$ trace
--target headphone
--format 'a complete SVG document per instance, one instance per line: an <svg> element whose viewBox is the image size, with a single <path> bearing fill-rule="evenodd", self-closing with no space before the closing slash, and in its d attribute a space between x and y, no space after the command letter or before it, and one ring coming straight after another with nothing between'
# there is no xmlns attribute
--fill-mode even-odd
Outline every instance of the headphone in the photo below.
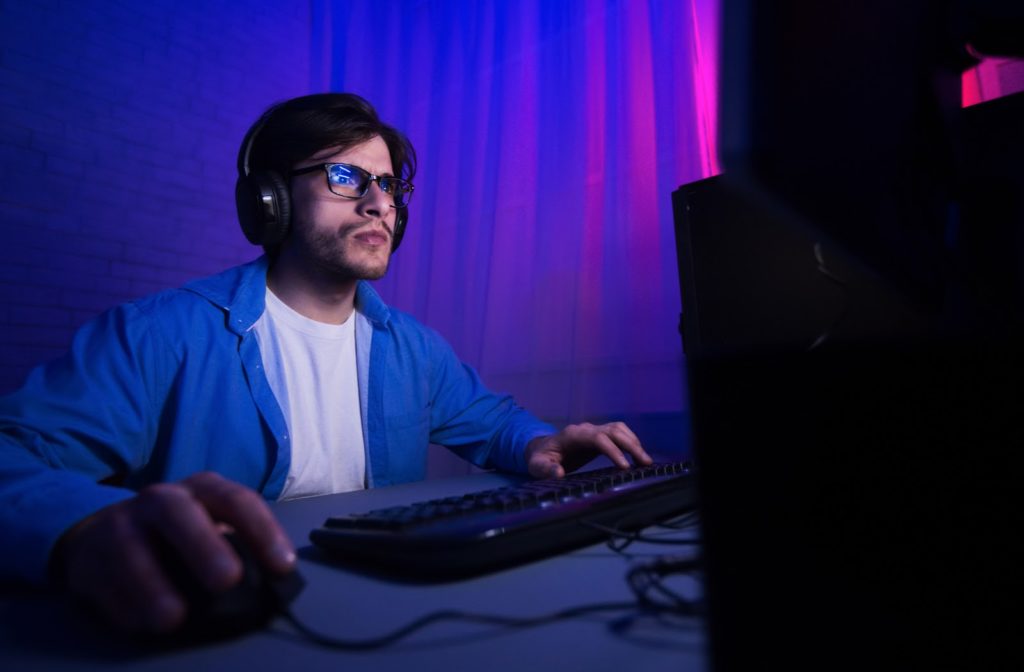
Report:
<svg viewBox="0 0 1024 672"><path fill-rule="evenodd" d="M235 190L236 206L239 222L246 238L251 244L272 247L282 244L291 225L292 206L288 180L276 171L251 171L249 162L253 147L260 132L274 114L287 105L287 101L268 109L249 130L243 140L237 161L238 173ZM392 253L397 249L404 235L408 218L408 207L397 208L391 248Z"/></svg>

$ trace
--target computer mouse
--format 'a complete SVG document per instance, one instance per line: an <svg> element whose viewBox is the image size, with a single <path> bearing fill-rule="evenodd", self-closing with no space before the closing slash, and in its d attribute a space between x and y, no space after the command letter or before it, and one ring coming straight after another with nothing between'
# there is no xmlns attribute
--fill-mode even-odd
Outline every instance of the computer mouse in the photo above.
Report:
<svg viewBox="0 0 1024 672"><path fill-rule="evenodd" d="M182 627L170 635L169 639L176 641L206 641L234 637L266 626L275 616L280 615L305 587L305 581L297 571L281 576L264 569L250 549L232 531L223 535L240 558L243 566L243 576L239 583L224 592L212 593L188 570L183 561L176 558L165 562L165 569L186 600L188 607L186 619Z"/></svg>

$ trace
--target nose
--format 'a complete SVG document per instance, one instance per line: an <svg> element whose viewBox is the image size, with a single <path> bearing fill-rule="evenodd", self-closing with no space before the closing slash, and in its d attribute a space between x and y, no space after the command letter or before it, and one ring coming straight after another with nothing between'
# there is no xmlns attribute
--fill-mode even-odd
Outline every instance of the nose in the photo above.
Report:
<svg viewBox="0 0 1024 672"><path fill-rule="evenodd" d="M392 218L393 206L393 198L384 192L377 181L373 181L369 186L366 192L360 200L359 205L361 212L367 216L379 219L390 225L389 219Z"/></svg>

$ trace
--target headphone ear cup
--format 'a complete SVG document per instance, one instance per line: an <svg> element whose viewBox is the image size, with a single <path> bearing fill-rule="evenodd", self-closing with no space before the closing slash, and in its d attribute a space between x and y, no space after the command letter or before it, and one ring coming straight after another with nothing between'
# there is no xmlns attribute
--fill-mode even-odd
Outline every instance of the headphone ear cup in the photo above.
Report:
<svg viewBox="0 0 1024 672"><path fill-rule="evenodd" d="M285 179L276 172L266 172L259 175L267 181L265 188L273 192L277 215L275 221L267 221L265 245L270 246L275 246L282 243L290 228L292 212L289 185Z"/></svg>
<svg viewBox="0 0 1024 672"><path fill-rule="evenodd" d="M291 216L290 196L287 183L275 172L263 172L246 176L240 176L236 183L236 206L241 227L246 237L253 245L274 246L282 242L289 229Z"/></svg>
<svg viewBox="0 0 1024 672"><path fill-rule="evenodd" d="M392 245L391 252L394 253L396 251L404 236L405 231L408 218L408 213L407 208L399 208L396 216L396 220L392 240Z"/></svg>

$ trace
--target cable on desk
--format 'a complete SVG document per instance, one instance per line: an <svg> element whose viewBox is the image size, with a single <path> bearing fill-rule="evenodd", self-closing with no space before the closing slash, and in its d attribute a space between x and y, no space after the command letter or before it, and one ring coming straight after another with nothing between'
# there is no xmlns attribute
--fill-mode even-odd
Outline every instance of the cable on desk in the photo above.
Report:
<svg viewBox="0 0 1024 672"><path fill-rule="evenodd" d="M689 599L666 587L663 579L669 575L691 573L699 569L699 562L695 557L663 556L651 562L637 565L631 568L626 579L640 606L645 609L686 616L693 616L702 614L702 601ZM628 532L587 521L580 522L611 535L607 542L609 548L619 553L635 541L669 545L694 545L699 543L699 539L661 539L635 532ZM696 522L696 514L692 512L660 525L672 529L684 529Z"/></svg>
<svg viewBox="0 0 1024 672"><path fill-rule="evenodd" d="M699 520L699 511L693 510L682 514L676 517L653 525L653 527L664 529L679 530L687 529L696 525Z"/></svg>
<svg viewBox="0 0 1024 672"><path fill-rule="evenodd" d="M699 569L699 562L693 558L666 556L649 563L638 565L632 568L627 575L627 582L642 607L653 611L673 613L688 616L701 615L703 609L701 600L692 600L681 595L664 585L663 581L666 576L693 572Z"/></svg>
<svg viewBox="0 0 1024 672"><path fill-rule="evenodd" d="M386 648L433 624L448 621L458 621L516 629L529 628L588 615L607 612L633 612L637 615L674 616L691 617L701 615L701 601L689 600L663 585L663 578L669 575L691 572L698 568L697 560L671 556L632 567L625 578L635 597L636 601L600 603L578 606L535 617L515 617L450 610L432 612L383 636L361 640L343 639L321 633L299 620L289 608L283 612L283 617L301 634L318 645L341 650L362 651ZM671 545L698 544L699 540L663 539L585 521L580 522L610 535L608 545L619 552L634 541ZM678 518L664 522L659 526L671 529L684 529L696 522L696 513L690 512Z"/></svg>
<svg viewBox="0 0 1024 672"><path fill-rule="evenodd" d="M290 609L283 613L284 618L302 634L318 645L343 650L361 651L379 649L389 646L433 624L445 621L458 621L513 628L528 628L602 612L635 611L639 608L645 613L661 614L666 612L677 613L677 607L648 600L639 604L635 602L599 603L574 607L549 614L535 617L514 617L449 610L438 611L426 615L390 633L379 637L359 640L337 638L316 631L298 619Z"/></svg>
<svg viewBox="0 0 1024 672"><path fill-rule="evenodd" d="M700 543L700 539L664 539L651 535L638 532L631 532L581 519L579 523L608 534L610 538L606 542L610 549L617 552L622 552L634 542L640 542L664 545L696 545ZM685 529L683 528L670 528L674 529Z"/></svg>

